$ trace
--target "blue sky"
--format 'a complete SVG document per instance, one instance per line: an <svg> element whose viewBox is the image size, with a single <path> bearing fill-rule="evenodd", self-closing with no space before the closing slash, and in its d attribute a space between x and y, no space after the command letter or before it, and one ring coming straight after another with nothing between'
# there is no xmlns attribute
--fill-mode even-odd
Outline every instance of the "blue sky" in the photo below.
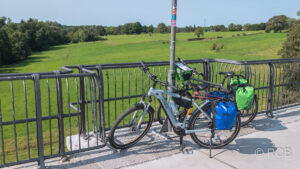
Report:
<svg viewBox="0 0 300 169"><path fill-rule="evenodd" d="M138 21L146 25L156 25L161 22L170 25L171 9L171 0L47 0L0 0L0 16L6 16L12 18L13 22L18 22L22 19L26 20L30 17L45 21L57 21L62 24L67 25L99 25L114 26L125 23ZM300 0L216 0L212 1L196 0L178 0L178 9L177 26L183 26L196 24L198 26L224 24L226 26L232 22L237 24L254 23L266 22L271 16L284 14L289 17L297 18L296 12L300 10Z"/></svg>

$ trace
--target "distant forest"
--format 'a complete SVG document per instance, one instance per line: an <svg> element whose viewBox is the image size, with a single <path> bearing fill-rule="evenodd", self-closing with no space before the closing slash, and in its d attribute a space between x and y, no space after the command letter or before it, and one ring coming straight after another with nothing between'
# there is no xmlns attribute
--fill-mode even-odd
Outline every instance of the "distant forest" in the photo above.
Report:
<svg viewBox="0 0 300 169"><path fill-rule="evenodd" d="M115 26L88 25L80 26L68 26L62 25L56 22L45 22L30 18L26 21L23 20L18 23L12 22L10 18L4 17L0 17L0 65L12 64L25 59L33 52L47 50L51 46L62 44L92 41L105 40L105 36L110 35L133 34L147 34L151 35L153 33L170 33L171 27L161 23L155 27L152 25L149 26L143 25L139 22L131 23L127 23L123 25ZM243 31L241 30L249 31L266 30L266 32L274 31L275 32L280 31L289 27L297 20L283 15L280 16L276 16L270 19L268 23L250 24L241 25L239 24L231 24L227 27L224 25L218 25L201 28L206 32L213 31ZM193 25L194 26L178 27L176 32L194 32L197 26ZM281 23L281 27L279 28L272 27L272 25L278 25L277 21Z"/></svg>

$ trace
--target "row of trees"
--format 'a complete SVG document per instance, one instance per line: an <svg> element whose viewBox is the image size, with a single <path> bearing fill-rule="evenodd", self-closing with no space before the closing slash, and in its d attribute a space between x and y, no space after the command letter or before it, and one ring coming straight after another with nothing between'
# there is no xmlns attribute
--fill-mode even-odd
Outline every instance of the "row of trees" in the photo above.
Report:
<svg viewBox="0 0 300 169"><path fill-rule="evenodd" d="M23 20L19 23L13 23L10 19L5 17L0 17L0 64L9 64L14 63L18 61L26 59L32 52L37 51L41 51L49 49L50 46L68 43L71 42L91 41L100 40L101 28L97 27L83 27L63 26L56 22L42 22L35 19L28 19L27 21L23 21Z"/></svg>
<svg viewBox="0 0 300 169"><path fill-rule="evenodd" d="M42 22L35 19L31 19L17 23L12 22L9 18L1 17L0 20L0 64L10 64L25 59L34 51L38 51L47 50L50 46L67 43L74 43L86 41L91 41L102 40L101 36L111 35L128 34L155 33L170 33L171 27L163 23L158 24L157 27L144 25L139 22L131 23L127 23L123 25L106 27L108 26L95 25L85 26L65 26L55 22ZM206 27L197 27L195 26L177 27L177 32L194 32L197 37L203 36L204 32L213 31L240 31L244 30L248 31L257 30L264 30L267 32L280 32L283 30L289 30L297 24L297 20L293 18L289 18L283 15L271 17L267 23L251 24L247 24L243 25L239 24L231 24L227 27L224 25L218 25Z"/></svg>
<svg viewBox="0 0 300 169"><path fill-rule="evenodd" d="M1 16L0 21L0 64L9 64L25 59L30 55L32 51L40 51L45 50L49 48L49 46L56 45L69 42L66 36L67 32L65 30L61 29L61 25L55 22L38 22L37 20L31 19L27 21L22 21L19 23L15 23L11 22L11 20Z"/></svg>

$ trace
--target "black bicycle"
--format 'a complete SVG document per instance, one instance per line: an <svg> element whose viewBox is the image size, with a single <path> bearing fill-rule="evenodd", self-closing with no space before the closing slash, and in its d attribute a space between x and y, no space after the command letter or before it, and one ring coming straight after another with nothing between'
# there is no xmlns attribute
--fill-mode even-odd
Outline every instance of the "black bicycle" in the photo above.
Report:
<svg viewBox="0 0 300 169"><path fill-rule="evenodd" d="M190 135L194 141L194 142L203 147L213 149L222 147L233 141L237 136L240 130L241 124L240 117L236 110L231 98L221 97L212 97L205 100L200 104L196 103L194 98L188 93L191 91L201 89L201 85L192 83L188 83L187 86L180 89L165 82L157 79L156 75L152 74L147 66L145 66L144 62L141 62L142 69L152 81L152 85L146 94L142 96L141 101L123 113L114 123L108 135L108 140L111 146L117 149L125 149L131 147L143 138L149 130L153 121L154 110L151 106L151 103L155 97L162 104L167 116L175 133L180 136L180 150L184 149L183 140L184 135ZM218 118L219 117L224 116L225 113L220 115L217 111L218 104L223 103L234 108L232 111L223 107L228 115L231 114L233 118L229 118L229 123L226 123ZM165 90L157 89L156 86L157 82L167 87L171 87L174 91L172 92ZM176 106L176 104L182 107L183 112L179 112ZM215 83L215 87L223 87L220 85ZM168 95L171 97L167 99L163 95ZM193 110L193 106L198 108ZM223 91L228 89L222 88Z"/></svg>
<svg viewBox="0 0 300 169"><path fill-rule="evenodd" d="M190 80L185 83L186 84L182 83L181 82L182 90L193 90L194 94L192 97L196 100L200 100L207 99L207 95L208 97L212 92L209 93L205 90L207 90L209 86L213 85L214 87L219 85L218 84L211 82L194 78L191 78ZM241 126L243 127L247 125L256 117L258 110L258 99L256 95L254 95L252 106L250 109L240 110L239 109L239 113L241 118ZM240 79L243 78L245 79L245 77L241 75L237 75L233 72L219 72L220 75L224 75L222 82L218 88L218 91L220 91L222 85L222 88L225 84L226 78L229 82L232 78L236 77L239 84ZM227 86L228 92L227 90L227 95L230 95L235 101L236 95L236 91L239 86L240 85L235 85L233 86L228 84ZM165 112L162 111L162 107L160 104L157 111L157 119L161 125L162 123L163 125L165 118ZM190 89L188 87L191 82L192 81L196 81L201 83L198 88L194 88ZM193 71L194 75L198 76L199 75L203 77L204 75L200 72L196 71L198 70L193 69ZM182 59L178 58L179 62L185 65L187 65ZM181 109L181 106L177 106L180 111L185 111Z"/></svg>

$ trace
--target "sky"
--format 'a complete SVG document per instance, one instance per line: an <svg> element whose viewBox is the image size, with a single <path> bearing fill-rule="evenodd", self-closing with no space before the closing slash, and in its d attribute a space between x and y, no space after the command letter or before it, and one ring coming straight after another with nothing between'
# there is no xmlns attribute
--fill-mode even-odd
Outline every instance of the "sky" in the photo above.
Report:
<svg viewBox="0 0 300 169"><path fill-rule="evenodd" d="M171 19L171 0L47 0L0 0L0 16L10 17L13 22L18 22L22 19L35 18L44 21L56 21L64 25L96 25L115 26L126 23L139 21L144 25L156 25L162 22L170 25ZM277 15L285 15L289 17L297 18L297 13L300 9L300 0L211 0L178 0L177 25L182 27L187 25L206 26L222 24L226 26L232 23L239 24L267 22L270 17Z"/></svg>

